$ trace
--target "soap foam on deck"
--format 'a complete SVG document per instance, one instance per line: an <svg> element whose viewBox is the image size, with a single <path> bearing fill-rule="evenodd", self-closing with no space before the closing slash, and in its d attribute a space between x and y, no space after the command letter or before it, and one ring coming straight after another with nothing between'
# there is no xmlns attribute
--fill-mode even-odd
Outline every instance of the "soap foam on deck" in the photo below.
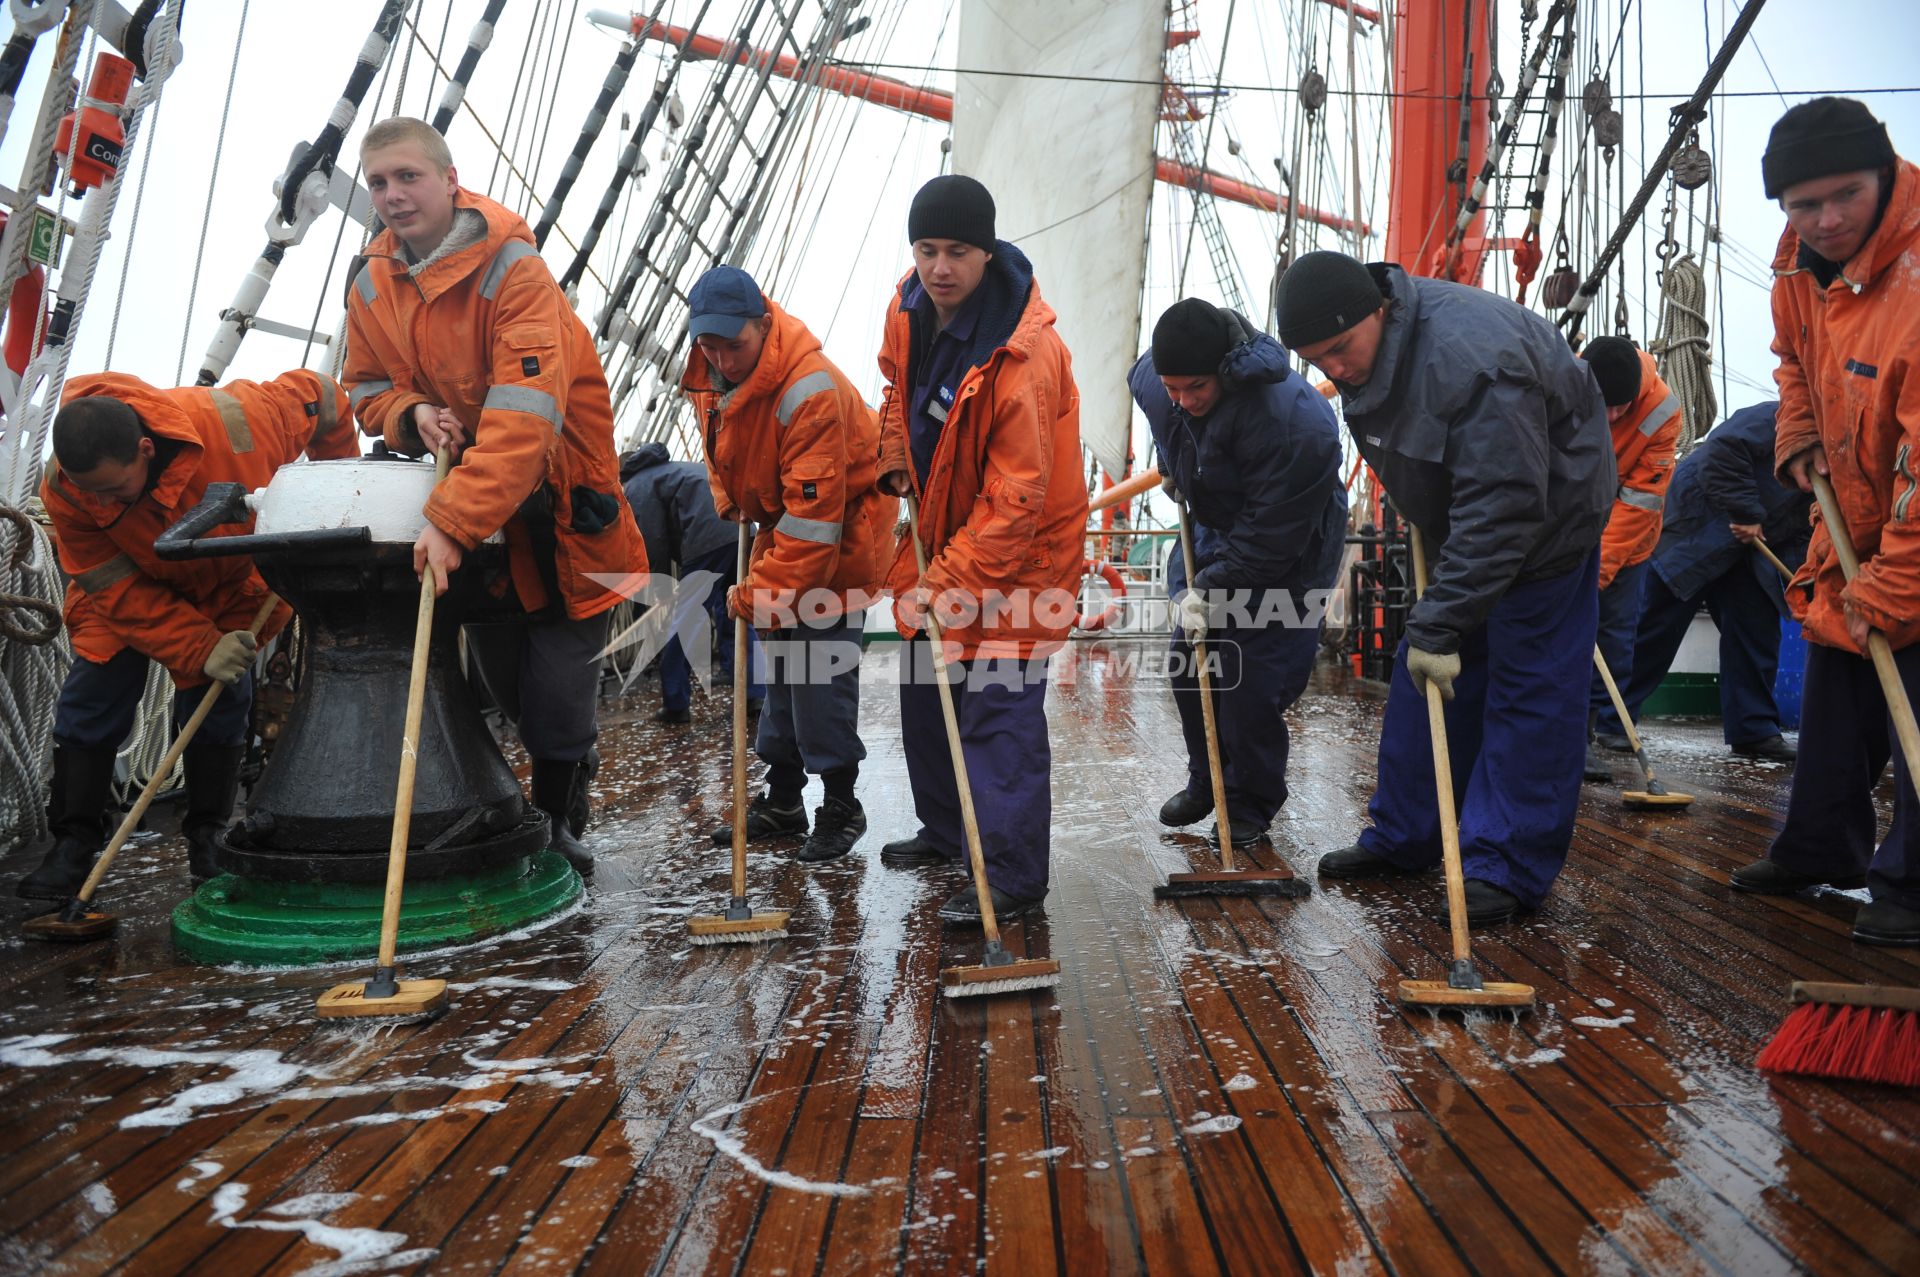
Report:
<svg viewBox="0 0 1920 1277"><path fill-rule="evenodd" d="M357 1193L315 1193L270 1206L262 1212L289 1218L237 1220L236 1216L245 1209L249 1187L242 1183L229 1183L216 1189L210 1200L212 1223L231 1229L251 1229L301 1233L310 1244L335 1252L336 1259L304 1269L298 1277L342 1277L375 1270L397 1268L431 1259L438 1252L434 1247L400 1251L408 1235L367 1228L337 1227L312 1217L290 1218L297 1215L330 1213L359 1199Z"/></svg>

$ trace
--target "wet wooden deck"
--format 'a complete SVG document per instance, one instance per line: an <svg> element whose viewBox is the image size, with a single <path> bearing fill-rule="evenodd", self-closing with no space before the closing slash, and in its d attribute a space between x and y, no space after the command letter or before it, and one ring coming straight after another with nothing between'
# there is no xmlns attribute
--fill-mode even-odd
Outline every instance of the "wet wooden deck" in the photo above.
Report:
<svg viewBox="0 0 1920 1277"><path fill-rule="evenodd" d="M0 1270L9 1273L1057 1273L1920 1272L1920 1096L1763 1077L1750 1067L1795 977L1920 983L1920 957L1850 944L1850 898L1758 899L1730 893L1725 873L1764 846L1788 771L1726 759L1712 727L1653 726L1669 781L1700 799L1687 816L1631 815L1589 786L1570 867L1544 912L1479 940L1485 965L1541 990L1531 1019L1437 1019L1391 1000L1398 977L1439 973L1438 882L1330 887L1303 901L1153 903L1150 888L1198 845L1153 820L1183 772L1170 698L1115 667L1113 648L1079 647L1055 696L1055 885L1045 920L1008 928L1011 943L1064 961L1057 994L952 1003L935 996L936 968L977 954L978 935L943 933L933 911L954 885L880 867L878 844L912 831L890 686L871 679L862 713L872 758L860 784L874 827L853 858L810 872L779 856L755 856L758 895L793 910L793 939L773 946L689 949L680 919L717 899L723 865L703 836L725 814L725 700L698 702L692 729L656 727L641 696L605 734L599 879L585 908L531 934L414 962L410 972L455 981L453 1009L427 1027L322 1026L311 998L339 972L245 972L176 966L166 940L166 911L187 888L181 844L156 836L135 847L111 901L126 921L117 940L61 949L15 938L29 907L6 896L0 975ZM1298 707L1293 797L1274 833L1300 870L1356 832L1369 790L1379 701L1327 678Z"/></svg>

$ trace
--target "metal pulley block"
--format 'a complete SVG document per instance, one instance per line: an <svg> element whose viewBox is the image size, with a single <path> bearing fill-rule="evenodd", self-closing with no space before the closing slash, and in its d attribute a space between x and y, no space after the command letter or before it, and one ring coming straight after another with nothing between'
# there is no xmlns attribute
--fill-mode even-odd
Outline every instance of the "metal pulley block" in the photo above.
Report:
<svg viewBox="0 0 1920 1277"><path fill-rule="evenodd" d="M1327 98L1327 84L1324 76L1315 68L1310 67L1300 80L1298 91L1302 106L1309 112L1316 112L1324 106Z"/></svg>
<svg viewBox="0 0 1920 1277"><path fill-rule="evenodd" d="M1623 136L1623 118L1619 112L1609 108L1592 115L1593 133L1595 140L1600 146L1610 149L1620 146Z"/></svg>
<svg viewBox="0 0 1920 1277"><path fill-rule="evenodd" d="M1604 79L1596 77L1583 88L1581 99L1583 108L1587 115L1596 116L1611 109L1612 99L1610 87Z"/></svg>
<svg viewBox="0 0 1920 1277"><path fill-rule="evenodd" d="M1713 166L1711 158L1698 144L1689 143L1681 148L1674 156L1669 167L1675 182L1680 188L1690 191L1696 190L1705 185L1713 178Z"/></svg>
<svg viewBox="0 0 1920 1277"><path fill-rule="evenodd" d="M1579 273L1569 267L1561 267L1547 274L1541 282L1540 300L1547 309L1562 309L1572 302L1578 291L1581 281Z"/></svg>

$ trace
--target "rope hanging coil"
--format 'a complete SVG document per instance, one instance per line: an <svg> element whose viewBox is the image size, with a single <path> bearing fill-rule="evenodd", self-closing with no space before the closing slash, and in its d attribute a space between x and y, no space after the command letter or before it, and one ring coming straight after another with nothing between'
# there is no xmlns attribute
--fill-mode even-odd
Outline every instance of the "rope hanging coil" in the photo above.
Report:
<svg viewBox="0 0 1920 1277"><path fill-rule="evenodd" d="M1681 401L1685 427L1676 452L1683 457L1717 419L1717 403L1712 384L1712 359L1707 312L1707 289L1704 268L1690 253L1670 263L1662 273L1662 313L1659 336L1651 345L1661 376Z"/></svg>

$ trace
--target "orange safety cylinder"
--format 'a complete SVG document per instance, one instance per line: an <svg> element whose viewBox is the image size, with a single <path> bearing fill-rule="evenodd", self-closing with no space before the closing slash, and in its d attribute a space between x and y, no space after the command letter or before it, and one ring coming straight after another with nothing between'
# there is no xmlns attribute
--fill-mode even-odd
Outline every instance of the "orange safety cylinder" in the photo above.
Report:
<svg viewBox="0 0 1920 1277"><path fill-rule="evenodd" d="M36 264L16 281L7 307L4 342L4 357L7 365L17 377L22 375L36 350L34 335L41 327L45 286L45 269Z"/></svg>
<svg viewBox="0 0 1920 1277"><path fill-rule="evenodd" d="M125 139L124 128L118 109L125 104L136 68L130 60L108 52L100 52L96 59L88 88L77 109L63 117L56 138L56 155L69 162L69 177L77 195L110 179L120 166Z"/></svg>

